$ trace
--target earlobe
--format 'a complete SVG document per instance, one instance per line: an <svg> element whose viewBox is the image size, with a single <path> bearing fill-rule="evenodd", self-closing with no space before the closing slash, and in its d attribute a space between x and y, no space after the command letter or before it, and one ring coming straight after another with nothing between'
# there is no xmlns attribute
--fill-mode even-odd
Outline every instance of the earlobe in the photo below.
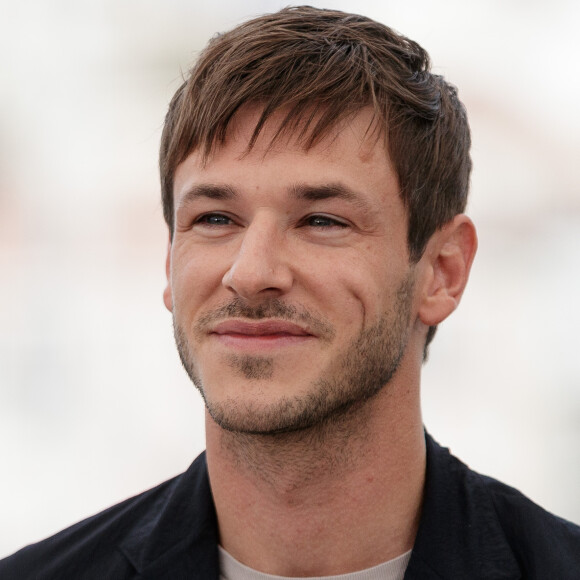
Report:
<svg viewBox="0 0 580 580"><path fill-rule="evenodd" d="M170 233L167 250L166 261L166 272L167 284L163 292L163 300L166 307L171 313L173 310L172 287L171 282L171 252L172 248L171 237Z"/></svg>
<svg viewBox="0 0 580 580"><path fill-rule="evenodd" d="M426 326L435 326L445 319L458 305L466 285L477 247L477 237L475 228L471 220L465 214L460 214L433 235L428 244L423 258L427 260L426 269L427 273L421 305L419 311L419 318Z"/></svg>

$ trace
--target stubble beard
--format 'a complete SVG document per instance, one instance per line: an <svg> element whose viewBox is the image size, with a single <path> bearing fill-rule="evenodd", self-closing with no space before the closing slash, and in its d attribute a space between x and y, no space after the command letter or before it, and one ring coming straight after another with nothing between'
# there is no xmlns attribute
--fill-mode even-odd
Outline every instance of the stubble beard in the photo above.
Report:
<svg viewBox="0 0 580 580"><path fill-rule="evenodd" d="M335 356L334 367L315 379L305 395L283 396L267 407L235 397L215 402L209 397L196 367L189 339L174 317L174 334L180 358L188 375L201 394L210 416L224 430L241 435L275 435L312 432L317 429L320 434L333 425L339 426L343 419L351 420L353 414L383 389L395 375L405 351L408 340L413 281L412 271L402 282L397 290L392 308L372 326L362 330L346 349ZM307 312L275 299L253 310L236 300L206 316L200 327L204 327L208 321L226 316L243 316L253 319L275 317L297 321L305 317L318 328L320 337L331 342L335 331L329 324ZM274 375L275 361L270 356L231 355L227 361L228 366L247 381L270 381Z"/></svg>

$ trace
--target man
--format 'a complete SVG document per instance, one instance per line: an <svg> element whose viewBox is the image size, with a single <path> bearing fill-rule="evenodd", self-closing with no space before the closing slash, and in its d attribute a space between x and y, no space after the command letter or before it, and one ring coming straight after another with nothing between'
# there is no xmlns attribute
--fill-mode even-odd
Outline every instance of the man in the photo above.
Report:
<svg viewBox="0 0 580 580"><path fill-rule="evenodd" d="M543 511L513 489L471 471L425 434L420 409L420 369L437 326L458 306L478 243L473 224L463 213L468 192L470 136L465 113L453 87L429 72L428 55L415 43L364 17L300 6L258 18L212 40L171 102L162 138L160 162L164 213L169 229L165 304L173 314L176 342L184 366L206 402L207 451L184 474L20 552L0 563L0 578L251 578L308 577L439 579L578 578L580 566L580 529Z"/></svg>

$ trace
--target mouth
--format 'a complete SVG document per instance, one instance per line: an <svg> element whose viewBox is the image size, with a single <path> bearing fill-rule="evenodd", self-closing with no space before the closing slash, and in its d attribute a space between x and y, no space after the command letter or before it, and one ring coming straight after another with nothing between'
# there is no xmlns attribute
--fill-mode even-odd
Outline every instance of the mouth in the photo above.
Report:
<svg viewBox="0 0 580 580"><path fill-rule="evenodd" d="M292 322L277 320L254 321L238 320L233 319L224 321L215 325L211 330L209 334L225 345L235 348L250 349L276 348L302 344L315 337L309 330Z"/></svg>

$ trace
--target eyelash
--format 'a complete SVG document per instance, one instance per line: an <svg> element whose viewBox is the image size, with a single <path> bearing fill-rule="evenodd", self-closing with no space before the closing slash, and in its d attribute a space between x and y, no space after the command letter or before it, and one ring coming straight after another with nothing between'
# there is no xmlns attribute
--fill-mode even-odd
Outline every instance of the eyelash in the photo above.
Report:
<svg viewBox="0 0 580 580"><path fill-rule="evenodd" d="M312 227L316 229L336 228L345 228L349 226L339 219L323 214L311 214L302 219L299 223L299 227ZM231 225L235 223L233 219L226 214L218 213L208 213L200 216L195 220L194 225L201 224L210 227L222 227ZM216 223L211 220L220 220L220 223Z"/></svg>
<svg viewBox="0 0 580 580"><path fill-rule="evenodd" d="M312 214L303 219L302 222L303 225L309 225L315 228L322 229L328 227L337 227L344 228L348 225L342 221L330 216L323 214ZM323 225L314 223L316 220L326 222L327 225Z"/></svg>
<svg viewBox="0 0 580 580"><path fill-rule="evenodd" d="M230 225L235 222L233 222L232 218L224 214L218 213L208 213L200 216L195 220L194 224L202 224L211 227L221 227L225 225ZM213 223L210 221L213 217L222 220L221 223Z"/></svg>

